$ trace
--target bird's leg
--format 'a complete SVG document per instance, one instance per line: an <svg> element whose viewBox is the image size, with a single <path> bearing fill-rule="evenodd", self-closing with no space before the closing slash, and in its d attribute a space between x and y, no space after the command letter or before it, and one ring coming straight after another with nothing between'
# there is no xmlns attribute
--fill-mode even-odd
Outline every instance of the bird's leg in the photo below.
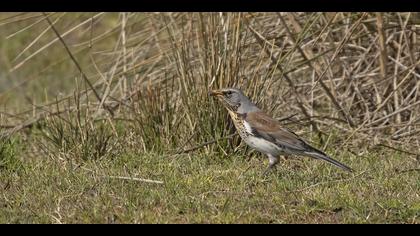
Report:
<svg viewBox="0 0 420 236"><path fill-rule="evenodd" d="M276 167L277 166L273 165L270 164L264 171L262 175L265 176L269 173L267 172L270 172L273 168L276 169Z"/></svg>
<svg viewBox="0 0 420 236"><path fill-rule="evenodd" d="M269 165L267 169L263 172L263 175L265 175L274 168L276 168L276 165L279 161L278 157L276 157L270 154L266 155L269 157Z"/></svg>
<svg viewBox="0 0 420 236"><path fill-rule="evenodd" d="M289 156L284 156L286 155L282 156L281 157L283 161L287 161L289 158Z"/></svg>
<svg viewBox="0 0 420 236"><path fill-rule="evenodd" d="M282 162L282 166L288 165L285 163L288 161L289 157L290 156L284 155L281 156Z"/></svg>

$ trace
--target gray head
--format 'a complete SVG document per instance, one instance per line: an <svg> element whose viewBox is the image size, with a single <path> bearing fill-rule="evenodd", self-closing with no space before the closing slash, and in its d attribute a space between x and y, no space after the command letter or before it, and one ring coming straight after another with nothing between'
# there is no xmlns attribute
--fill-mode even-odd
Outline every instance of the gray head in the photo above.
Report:
<svg viewBox="0 0 420 236"><path fill-rule="evenodd" d="M244 95L244 94L241 90L233 88L225 88L223 89L210 91L209 94L212 96L216 96L223 104L227 109L233 112L239 113L241 114L253 111L257 111L260 109L253 103L252 103L248 97Z"/></svg>

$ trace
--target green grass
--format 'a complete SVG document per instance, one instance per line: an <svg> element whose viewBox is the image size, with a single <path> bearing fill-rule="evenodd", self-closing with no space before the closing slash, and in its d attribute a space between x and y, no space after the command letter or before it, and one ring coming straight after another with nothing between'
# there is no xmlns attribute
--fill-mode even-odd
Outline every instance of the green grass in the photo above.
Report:
<svg viewBox="0 0 420 236"><path fill-rule="evenodd" d="M420 203L419 199L420 179L416 161L411 157L392 152L383 153L377 152L356 156L345 152L336 158L355 168L355 173L349 174L320 161L307 159L286 161L274 172L263 178L261 174L267 164L265 158L255 154L249 159L236 155L222 157L209 154L170 156L166 155L125 153L110 159L85 161L81 165L48 157L23 160L24 168L2 169L0 173L2 194L1 198L0 223L178 223L392 223L419 223ZM163 184L147 183L139 181L110 178L110 176L129 176L163 181Z"/></svg>

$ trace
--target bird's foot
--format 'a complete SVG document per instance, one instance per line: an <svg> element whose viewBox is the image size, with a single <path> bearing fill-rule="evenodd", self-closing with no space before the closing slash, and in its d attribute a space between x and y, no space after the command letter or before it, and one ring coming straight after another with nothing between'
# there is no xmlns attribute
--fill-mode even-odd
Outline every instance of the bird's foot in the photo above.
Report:
<svg viewBox="0 0 420 236"><path fill-rule="evenodd" d="M275 165L269 165L269 167L265 169L263 173L262 174L263 177L267 176L268 173L274 170L275 172L277 169Z"/></svg>
<svg viewBox="0 0 420 236"><path fill-rule="evenodd" d="M289 156L281 156L281 157L283 161L287 161L289 158Z"/></svg>

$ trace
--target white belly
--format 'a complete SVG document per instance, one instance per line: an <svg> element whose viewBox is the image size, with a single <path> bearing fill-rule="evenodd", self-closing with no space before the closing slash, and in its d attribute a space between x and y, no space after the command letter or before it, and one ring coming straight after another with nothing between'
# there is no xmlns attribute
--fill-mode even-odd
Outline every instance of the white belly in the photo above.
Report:
<svg viewBox="0 0 420 236"><path fill-rule="evenodd" d="M272 143L261 138L253 137L254 136L249 136L245 139L244 140L246 144L247 144L251 147L263 153L268 154L275 155L279 155L283 153L283 150L281 149L276 145Z"/></svg>

